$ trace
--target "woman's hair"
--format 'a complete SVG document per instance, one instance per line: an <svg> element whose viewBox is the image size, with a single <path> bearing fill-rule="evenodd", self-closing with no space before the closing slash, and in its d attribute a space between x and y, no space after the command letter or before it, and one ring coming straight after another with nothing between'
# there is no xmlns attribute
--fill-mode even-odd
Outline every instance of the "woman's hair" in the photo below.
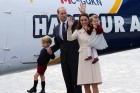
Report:
<svg viewBox="0 0 140 93"><path fill-rule="evenodd" d="M47 35L43 37L42 38L42 43L50 43L51 45L52 42L51 37Z"/></svg>
<svg viewBox="0 0 140 93"><path fill-rule="evenodd" d="M86 16L89 21L89 17L87 13L83 13L81 14L80 14L78 22L76 29L78 30L82 28L82 26L80 20L82 16Z"/></svg>
<svg viewBox="0 0 140 93"><path fill-rule="evenodd" d="M99 16L95 14L89 18L89 22L91 26L92 25L93 19L99 19Z"/></svg>

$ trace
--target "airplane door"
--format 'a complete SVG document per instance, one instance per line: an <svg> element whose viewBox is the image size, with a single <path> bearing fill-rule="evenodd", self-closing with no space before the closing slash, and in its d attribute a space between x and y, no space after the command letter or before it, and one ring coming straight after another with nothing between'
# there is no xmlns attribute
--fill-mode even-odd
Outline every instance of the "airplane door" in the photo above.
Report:
<svg viewBox="0 0 140 93"><path fill-rule="evenodd" d="M23 36L22 36L24 32L24 18L23 18L24 16L19 13L17 13L13 11L2 11L4 12L0 13L0 41L0 64L3 64L3 67L9 67L6 69L9 69L14 70L12 69L15 65L16 67L18 64L22 64L20 62L21 58L21 54L23 42Z"/></svg>
<svg viewBox="0 0 140 93"><path fill-rule="evenodd" d="M24 31L24 36L23 47L22 58L21 62L24 64L35 63L37 62L37 59L39 55L40 51L42 47L41 43L41 39L39 38L34 38L33 35L33 16L38 14L41 15L41 13L35 13L35 14L31 12L25 12L24 17L25 26ZM46 26L45 22L42 26L41 24L42 28L46 29L43 27L46 27L45 24ZM39 20L34 20L38 23L39 23Z"/></svg>
<svg viewBox="0 0 140 93"><path fill-rule="evenodd" d="M7 17L8 15L6 13L2 12L0 12L0 65L4 63L6 55L6 51L8 51L7 44L7 33L8 35L7 30L7 19L8 21Z"/></svg>
<svg viewBox="0 0 140 93"><path fill-rule="evenodd" d="M22 50L23 42L24 26L24 17L22 13L20 12L13 11L11 10L10 12L6 12L7 18L7 42L5 50L6 51L5 64L9 66L8 70L9 69L11 69L17 66L19 66L21 59Z"/></svg>

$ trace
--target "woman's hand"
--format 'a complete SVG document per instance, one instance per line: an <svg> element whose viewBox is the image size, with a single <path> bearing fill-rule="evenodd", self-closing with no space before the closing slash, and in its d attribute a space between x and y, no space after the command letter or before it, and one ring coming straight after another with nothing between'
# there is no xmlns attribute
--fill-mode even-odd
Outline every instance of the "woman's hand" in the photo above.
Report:
<svg viewBox="0 0 140 93"><path fill-rule="evenodd" d="M68 20L68 29L71 29L74 23L74 20L72 19L72 15Z"/></svg>
<svg viewBox="0 0 140 93"><path fill-rule="evenodd" d="M83 27L85 30L86 32L88 29L88 25L83 25Z"/></svg>
<svg viewBox="0 0 140 93"><path fill-rule="evenodd" d="M80 3L80 7L78 7L78 8L81 13L81 14L86 12L86 4L82 3Z"/></svg>

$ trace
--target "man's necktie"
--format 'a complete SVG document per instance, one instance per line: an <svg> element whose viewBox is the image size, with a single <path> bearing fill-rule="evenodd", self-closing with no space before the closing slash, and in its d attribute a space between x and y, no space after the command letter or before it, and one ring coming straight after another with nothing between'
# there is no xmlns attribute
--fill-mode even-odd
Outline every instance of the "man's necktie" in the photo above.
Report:
<svg viewBox="0 0 140 93"><path fill-rule="evenodd" d="M67 40L67 35L65 27L65 23L63 23L62 26L62 30L63 40Z"/></svg>

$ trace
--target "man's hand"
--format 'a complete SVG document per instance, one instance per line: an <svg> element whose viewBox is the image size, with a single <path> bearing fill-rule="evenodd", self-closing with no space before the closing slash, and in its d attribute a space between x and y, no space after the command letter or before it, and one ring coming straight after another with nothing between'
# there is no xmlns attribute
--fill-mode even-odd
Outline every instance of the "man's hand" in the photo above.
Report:
<svg viewBox="0 0 140 93"><path fill-rule="evenodd" d="M47 47L47 52L51 55L52 55L52 51L50 47L48 49Z"/></svg>
<svg viewBox="0 0 140 93"><path fill-rule="evenodd" d="M80 3L80 7L78 7L80 12L81 12L81 14L86 12L86 4L82 3Z"/></svg>
<svg viewBox="0 0 140 93"><path fill-rule="evenodd" d="M70 18L68 20L68 26L70 29L73 25L74 21L70 15Z"/></svg>

